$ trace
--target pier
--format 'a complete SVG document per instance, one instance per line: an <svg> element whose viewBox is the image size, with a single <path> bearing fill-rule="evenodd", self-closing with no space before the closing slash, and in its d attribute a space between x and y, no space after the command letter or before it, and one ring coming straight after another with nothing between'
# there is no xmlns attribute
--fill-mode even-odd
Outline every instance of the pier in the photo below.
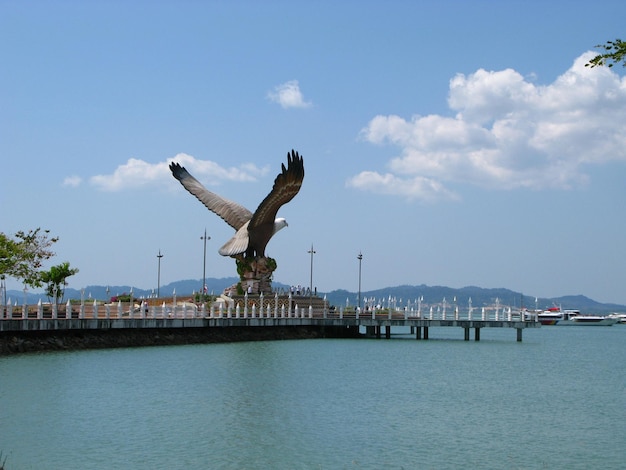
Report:
<svg viewBox="0 0 626 470"><path fill-rule="evenodd" d="M186 334L192 342L237 341L308 337L349 337L390 338L393 327L407 329L417 340L429 340L432 328L455 328L463 331L463 340L470 341L472 329L474 341L479 341L482 328L508 328L516 330L516 340L521 343L523 329L541 327L536 318L526 318L518 312L501 310L475 312L471 310L461 313L457 308L451 312L402 308L372 309L361 312L357 309L330 309L325 301L319 297L265 296L249 296L245 295L214 302L207 310L204 306L170 299L171 303L142 301L140 305L127 303L105 304L96 302L75 304L26 306L2 309L0 317L0 342L10 338L24 338L97 336L110 338L116 335L123 339L113 340L111 347L151 344L150 335L161 338L167 333L177 338L173 344L184 344Z"/></svg>

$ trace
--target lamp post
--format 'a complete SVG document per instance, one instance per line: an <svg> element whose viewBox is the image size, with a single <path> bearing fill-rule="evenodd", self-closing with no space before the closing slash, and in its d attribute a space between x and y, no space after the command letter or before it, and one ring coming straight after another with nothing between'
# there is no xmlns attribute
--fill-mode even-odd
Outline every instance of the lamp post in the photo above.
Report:
<svg viewBox="0 0 626 470"><path fill-rule="evenodd" d="M24 294L23 311L23 318L27 318L27 311L28 313L27 306L27 299L28 289L26 285L25 284L23 290Z"/></svg>
<svg viewBox="0 0 626 470"><path fill-rule="evenodd" d="M161 258L165 255L161 254L160 250L160 248L157 256L158 260L158 272L157 291L157 298L160 297L160 270Z"/></svg>
<svg viewBox="0 0 626 470"><path fill-rule="evenodd" d="M3 274L1 275L0 276L0 301L2 304L0 307L0 314L1 312L0 318L4 318L4 311L6 304L6 292L5 275Z"/></svg>
<svg viewBox="0 0 626 470"><path fill-rule="evenodd" d="M206 244L207 240L210 240L210 236L207 236L206 232L206 228L205 227L204 234L200 239L204 241L203 268L203 283L201 291L202 293L201 298L204 299L204 295L206 294Z"/></svg>
<svg viewBox="0 0 626 470"><path fill-rule="evenodd" d="M361 265L363 256L361 252L360 251L357 257L357 258L359 262L359 268L358 289L358 307L360 311L361 309Z"/></svg>
<svg viewBox="0 0 626 470"><path fill-rule="evenodd" d="M313 256L316 252L313 247L312 243L311 248L308 252L311 256L310 269L310 307L312 304L312 300L313 284L312 279L313 281Z"/></svg>

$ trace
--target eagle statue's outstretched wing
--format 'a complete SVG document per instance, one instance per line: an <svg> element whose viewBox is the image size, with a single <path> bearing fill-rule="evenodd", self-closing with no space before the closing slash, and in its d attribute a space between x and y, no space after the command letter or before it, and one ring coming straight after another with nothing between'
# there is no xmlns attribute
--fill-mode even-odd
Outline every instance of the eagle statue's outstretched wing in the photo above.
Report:
<svg viewBox="0 0 626 470"><path fill-rule="evenodd" d="M299 191L303 182L304 174L303 160L298 153L292 150L291 154L288 153L288 164L287 169L282 163L282 171L276 178L272 190L260 204L253 215L249 225L249 230L254 230L258 227L274 222L278 211L281 206L292 200Z"/></svg>
<svg viewBox="0 0 626 470"><path fill-rule="evenodd" d="M175 178L179 180L183 186L209 209L218 215L236 230L235 235L225 244L220 248L219 253L224 256L235 256L244 253L248 256L265 256L265 247L273 235L287 224L284 219L276 219L277 212L281 206L292 200L299 191L304 177L303 158L293 150L287 155L288 161L287 167L282 163L282 170L275 179L272 190L261 203L253 214L242 206L209 191L182 167L176 163L170 164L170 168Z"/></svg>
<svg viewBox="0 0 626 470"><path fill-rule="evenodd" d="M184 188L199 200L210 210L220 217L227 223L237 231L252 218L253 214L246 208L232 201L226 199L208 190L183 167L179 163L171 162L170 169L174 177L182 184Z"/></svg>

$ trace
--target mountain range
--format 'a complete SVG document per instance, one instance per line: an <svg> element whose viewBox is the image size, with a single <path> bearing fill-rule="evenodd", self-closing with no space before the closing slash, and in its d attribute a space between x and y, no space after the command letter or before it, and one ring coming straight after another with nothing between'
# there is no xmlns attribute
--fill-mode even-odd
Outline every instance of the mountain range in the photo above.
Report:
<svg viewBox="0 0 626 470"><path fill-rule="evenodd" d="M559 306L564 309L577 309L585 313L603 314L626 311L625 305L597 302L583 295L573 295L550 298L537 298L503 288L484 288L473 286L454 288L442 286L429 286L423 285L404 285L360 292L361 300L372 299L377 303L387 304L389 298L395 299L397 307L405 306L409 301L413 306L419 297L422 301L422 305L441 305L445 299L451 309L456 303L462 311L468 308L470 299L474 308L495 305L497 301L502 306L534 308L544 309L555 306ZM108 300L114 296L130 293L131 286L85 286L84 291L70 288L66 289L64 300L84 297L87 302L91 299ZM190 296L201 289L202 284L201 280L182 280L160 286L159 293L161 297L170 297L175 292L179 298ZM357 305L359 293L341 289L328 292L318 292L318 296L326 296L329 304L337 306ZM218 295L226 288L238 282L236 276L226 278L206 278L207 292ZM132 287L133 297L144 298L156 296L155 290ZM43 292L27 292L27 303L32 304L37 303L40 299L44 302L49 301ZM6 296L14 303L23 304L24 292L17 290L8 290ZM288 291L290 286L276 282L272 282L274 289Z"/></svg>

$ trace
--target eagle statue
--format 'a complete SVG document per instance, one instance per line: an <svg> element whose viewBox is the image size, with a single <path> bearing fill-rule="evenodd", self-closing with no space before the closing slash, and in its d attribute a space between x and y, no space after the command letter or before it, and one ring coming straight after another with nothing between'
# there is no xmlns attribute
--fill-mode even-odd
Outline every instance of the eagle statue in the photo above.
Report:
<svg viewBox="0 0 626 470"><path fill-rule="evenodd" d="M292 200L300 190L304 176L303 158L293 149L287 156L287 167L282 163L282 170L276 177L272 190L259 205L254 213L234 202L224 198L208 190L183 167L179 164L174 162L170 163L170 169L174 177L181 183L184 188L198 199L211 211L218 215L236 231L235 235L219 249L219 254L223 256L264 258L267 244L274 234L287 225L285 218L276 218L277 213L281 206Z"/></svg>

